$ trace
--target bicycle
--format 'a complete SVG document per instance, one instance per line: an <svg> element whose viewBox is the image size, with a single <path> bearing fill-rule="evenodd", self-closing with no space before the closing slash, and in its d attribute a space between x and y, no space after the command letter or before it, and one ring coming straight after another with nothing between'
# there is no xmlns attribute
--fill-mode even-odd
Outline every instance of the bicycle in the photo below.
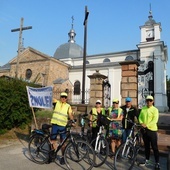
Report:
<svg viewBox="0 0 170 170"><path fill-rule="evenodd" d="M128 119L127 120L134 125L132 127L130 133L126 140L126 142L121 144L118 148L115 155L114 162L114 168L117 170L124 169L131 170L133 167L136 160L138 154L140 150L142 150L141 133L141 129L143 129L144 128L140 125ZM137 130L135 134L134 136L133 133L136 128Z"/></svg>
<svg viewBox="0 0 170 170"><path fill-rule="evenodd" d="M68 141L64 151L64 159L66 166L69 170L73 170L75 166L75 162L77 163L78 169L84 169L85 166L87 170L91 170L93 168L95 160L95 154L93 149L90 145L90 144L85 141L81 140L75 140L72 135L71 131L71 127L72 127L74 122L70 120L67 125L67 129L66 132L59 132L59 134L66 133L66 138L60 143L58 145L57 149L55 150L52 149L52 145L50 141L50 137L56 134L50 134L49 129L50 127L51 129L51 125L42 126L42 130L39 130L35 129L32 133L28 146L29 155L34 162L37 163L41 164L48 163L49 159L52 158L56 161L57 155L60 150L64 144Z"/></svg>
<svg viewBox="0 0 170 170"><path fill-rule="evenodd" d="M107 159L108 156L110 151L110 146L109 148L110 142L108 142L108 139L110 138L106 138L107 134L106 136L106 131L105 127L108 126L109 126L110 122L111 122L113 121L109 120L107 116L101 115L100 116L98 120L99 131L97 135L96 139L92 140L91 145L93 146L95 153L96 158L95 162L94 167L98 167L104 164Z"/></svg>
<svg viewBox="0 0 170 170"><path fill-rule="evenodd" d="M79 134L75 134L76 138L75 136L76 139L81 139L87 141L89 144L91 141L91 136L92 138L91 129L89 127L89 123L92 122L93 122L96 120L92 121L88 118L87 119L88 114L86 113L81 115L80 116L80 122L81 130ZM87 123L88 125L88 127L86 133L85 132L85 128Z"/></svg>
<svg viewBox="0 0 170 170"><path fill-rule="evenodd" d="M96 159L95 157L94 167L98 167L104 164L109 154L109 145L107 139L105 137L105 129L104 124L100 123L104 121L102 121L98 122L99 127L99 131L97 135L97 138L91 141L91 136L92 138L91 132L92 131L88 129L86 134L85 132L85 124L88 123L97 121L97 119L96 119L92 121L87 117L89 115L85 113L86 114L81 115L80 120L81 127L81 131L79 135L76 135L76 139L81 139L86 141L90 143L90 144L93 148L95 153ZM110 121L109 122L110 124Z"/></svg>

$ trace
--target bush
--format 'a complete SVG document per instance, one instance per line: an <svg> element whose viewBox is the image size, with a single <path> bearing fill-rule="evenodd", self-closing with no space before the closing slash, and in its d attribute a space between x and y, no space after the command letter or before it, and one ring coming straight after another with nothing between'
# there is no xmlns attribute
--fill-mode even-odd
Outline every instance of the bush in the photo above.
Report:
<svg viewBox="0 0 170 170"><path fill-rule="evenodd" d="M32 84L16 79L10 79L0 78L0 123L0 127L1 131L5 130L5 129L9 130L15 127L22 127L22 128L27 124L31 122L32 118L32 114L31 110L29 106L28 98L26 88L27 84L29 86L36 87L36 85Z"/></svg>

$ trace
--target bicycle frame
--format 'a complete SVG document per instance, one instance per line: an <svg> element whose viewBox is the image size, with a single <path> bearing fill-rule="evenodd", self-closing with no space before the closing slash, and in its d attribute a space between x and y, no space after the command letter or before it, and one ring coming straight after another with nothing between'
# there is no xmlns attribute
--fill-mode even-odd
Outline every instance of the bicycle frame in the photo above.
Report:
<svg viewBox="0 0 170 170"><path fill-rule="evenodd" d="M103 124L101 127L100 125L99 131L97 135L95 146L95 151L99 153L101 148L101 144L104 149L105 146L103 141L99 141L100 138L102 135L104 138L104 133L103 132L104 128ZM99 146L98 143L98 141L99 142Z"/></svg>
<svg viewBox="0 0 170 170"><path fill-rule="evenodd" d="M87 130L87 134L85 134L85 128L86 120L89 124L89 122L93 122L97 120L98 119L96 119L92 121L88 118L87 119L88 114L85 114L81 115L81 119L80 122L81 126L81 130L80 135L82 139L88 141L86 142L91 142L91 134L89 137L89 132L88 134L89 130L91 131L88 127Z"/></svg>
<svg viewBox="0 0 170 170"><path fill-rule="evenodd" d="M133 125L131 129L130 133L126 140L125 145L122 152L123 154L123 155L127 156L129 152L130 146L126 151L126 155L125 153L125 149L127 145L128 147L129 143L133 145L136 150L138 149L136 146L137 139L139 138L139 131L141 130L138 130L134 137L132 136L135 128L135 127L139 126L135 123L133 123ZM139 140L139 143L141 143L141 140Z"/></svg>

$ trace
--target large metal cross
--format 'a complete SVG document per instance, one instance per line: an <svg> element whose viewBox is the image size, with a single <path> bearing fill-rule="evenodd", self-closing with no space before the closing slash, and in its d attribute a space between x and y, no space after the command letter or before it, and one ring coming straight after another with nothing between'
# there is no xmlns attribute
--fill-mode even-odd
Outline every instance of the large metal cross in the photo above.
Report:
<svg viewBox="0 0 170 170"><path fill-rule="evenodd" d="M18 50L17 61L16 68L15 77L18 78L18 72L19 62L20 52L22 45L22 31L25 30L32 29L32 26L23 27L23 24L24 18L21 18L20 27L21 28L12 29L11 32L14 32L19 31L19 35Z"/></svg>

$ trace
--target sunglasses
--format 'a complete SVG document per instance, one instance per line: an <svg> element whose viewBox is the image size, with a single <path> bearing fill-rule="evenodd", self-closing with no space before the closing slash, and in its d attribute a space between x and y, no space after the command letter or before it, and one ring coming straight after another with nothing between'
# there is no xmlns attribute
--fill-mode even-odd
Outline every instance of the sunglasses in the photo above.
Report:
<svg viewBox="0 0 170 170"><path fill-rule="evenodd" d="M147 98L146 102L152 102L154 100L148 99Z"/></svg>
<svg viewBox="0 0 170 170"><path fill-rule="evenodd" d="M102 104L98 102L97 102L96 104Z"/></svg>
<svg viewBox="0 0 170 170"><path fill-rule="evenodd" d="M61 96L61 98L65 98L66 100L67 96Z"/></svg>
<svg viewBox="0 0 170 170"><path fill-rule="evenodd" d="M113 102L113 104L118 104L118 102Z"/></svg>

